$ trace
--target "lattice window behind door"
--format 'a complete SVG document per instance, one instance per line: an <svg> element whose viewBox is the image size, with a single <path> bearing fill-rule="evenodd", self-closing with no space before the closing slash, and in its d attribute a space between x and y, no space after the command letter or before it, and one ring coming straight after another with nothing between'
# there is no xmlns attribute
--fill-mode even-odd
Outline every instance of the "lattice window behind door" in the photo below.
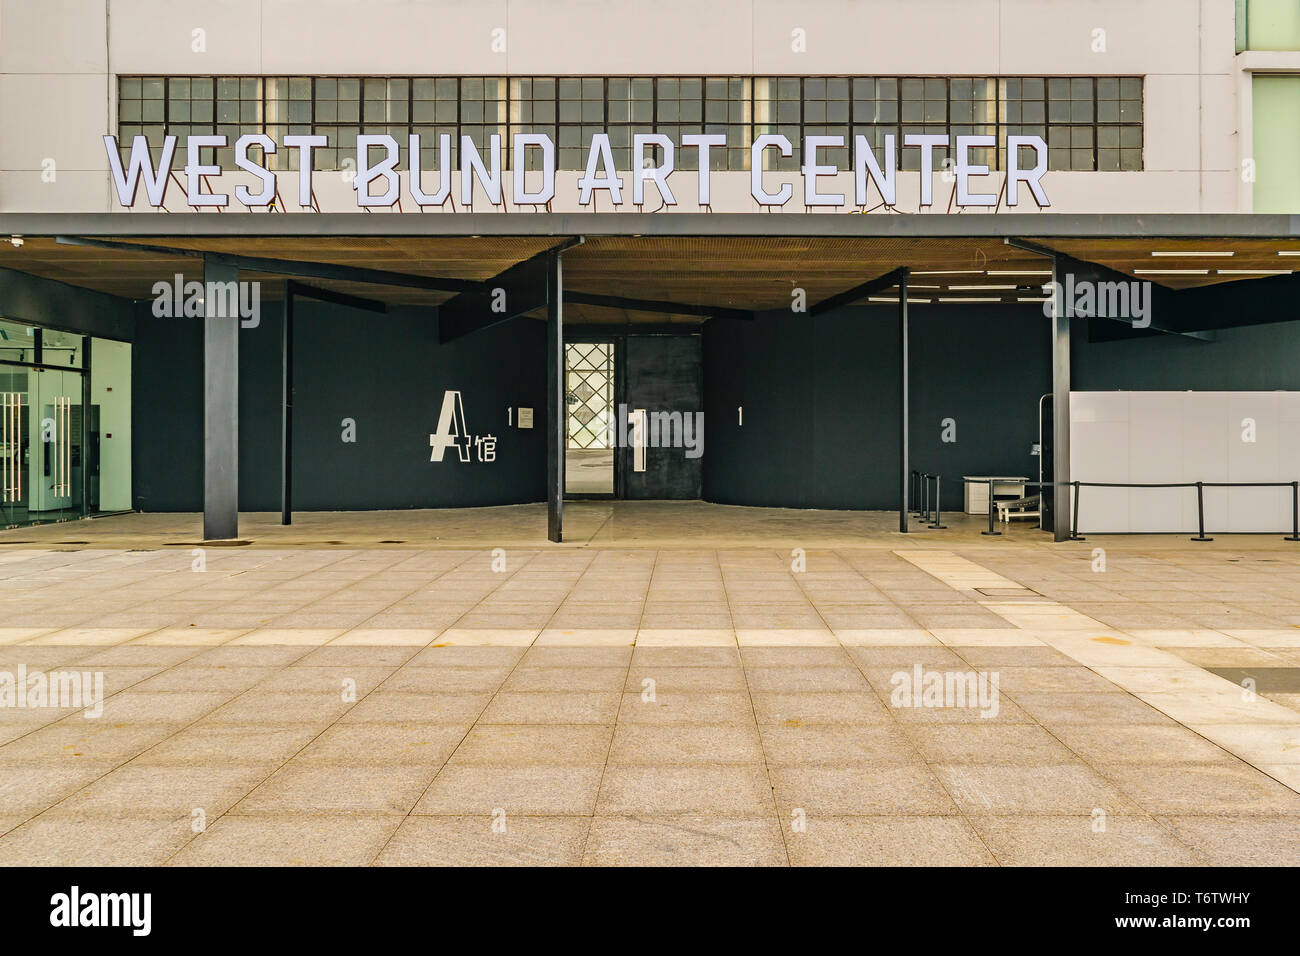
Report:
<svg viewBox="0 0 1300 956"><path fill-rule="evenodd" d="M613 345L609 343L566 343L567 447L578 449L609 448L613 442L613 394L614 390Z"/></svg>

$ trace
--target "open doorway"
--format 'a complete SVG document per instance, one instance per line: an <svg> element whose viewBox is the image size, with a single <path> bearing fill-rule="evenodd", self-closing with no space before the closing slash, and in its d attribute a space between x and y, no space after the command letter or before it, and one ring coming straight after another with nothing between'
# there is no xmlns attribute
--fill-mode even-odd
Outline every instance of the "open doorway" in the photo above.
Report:
<svg viewBox="0 0 1300 956"><path fill-rule="evenodd" d="M578 496L613 496L615 492L615 348L614 342L575 342L565 344L566 374L566 416L565 494Z"/></svg>

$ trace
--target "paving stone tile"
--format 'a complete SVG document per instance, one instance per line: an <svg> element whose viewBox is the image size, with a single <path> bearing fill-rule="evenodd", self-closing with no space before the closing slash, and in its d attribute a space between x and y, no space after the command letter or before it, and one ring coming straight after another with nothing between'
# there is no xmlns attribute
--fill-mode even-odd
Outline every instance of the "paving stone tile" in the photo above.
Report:
<svg viewBox="0 0 1300 956"><path fill-rule="evenodd" d="M401 815L371 814L295 814L226 815L217 820L171 859L169 864L180 866L358 866L368 864L377 856L404 819Z"/></svg>
<svg viewBox="0 0 1300 956"><path fill-rule="evenodd" d="M231 809L232 814L255 813L283 814L352 812L390 814L409 812L433 778L434 768L417 764L379 764L325 763L291 760Z"/></svg>
<svg viewBox="0 0 1300 956"><path fill-rule="evenodd" d="M662 725L622 722L616 728L608 757L609 765L624 764L654 765L663 764L756 764L762 761L763 753L757 732L752 726L720 725L695 726L666 724Z"/></svg>
<svg viewBox="0 0 1300 956"><path fill-rule="evenodd" d="M1010 764L955 764L934 765L934 771L965 814L1087 815L1099 807L1109 814L1136 811L1137 807L1121 788L1080 762L1021 766Z"/></svg>
<svg viewBox="0 0 1300 956"><path fill-rule="evenodd" d="M770 768L771 778L781 820L791 820L794 810L801 810L810 817L817 815L842 816L879 815L956 815L957 808L934 773L917 759L911 763L901 763L878 766L844 766L800 765Z"/></svg>
<svg viewBox="0 0 1300 956"><path fill-rule="evenodd" d="M509 817L515 815L569 815L590 816L594 810L602 773L600 765L564 765L484 766L464 764L448 764L435 778L412 812L418 815L473 815L488 817L500 810Z"/></svg>
<svg viewBox="0 0 1300 956"><path fill-rule="evenodd" d="M745 817L711 814L638 815L601 815L594 818L586 845L584 864L600 866L778 866L787 864L788 859L778 824L769 816Z"/></svg>
<svg viewBox="0 0 1300 956"><path fill-rule="evenodd" d="M967 821L957 816L838 816L815 814L807 817L802 831L787 833L786 838L791 864L798 866L973 866L994 865L996 861L976 835Z"/></svg>
<svg viewBox="0 0 1300 956"><path fill-rule="evenodd" d="M714 765L706 764L684 765L645 765L619 764L609 766L605 772L596 811L598 815L641 815L652 816L683 813L710 813L724 815L759 815L772 810L771 789L761 764Z"/></svg>
<svg viewBox="0 0 1300 956"><path fill-rule="evenodd" d="M1168 827L1149 817L1108 813L1103 819L1087 813L1068 816L971 816L970 823L1001 865L1026 866L1197 866L1201 858Z"/></svg>
<svg viewBox="0 0 1300 956"><path fill-rule="evenodd" d="M591 822L586 817L534 816L517 814L470 816L413 816L406 818L375 861L378 866L575 866L582 862L583 847Z"/></svg>
<svg viewBox="0 0 1300 956"><path fill-rule="evenodd" d="M72 819L47 815L39 816L0 838L0 866L46 866L50 865L103 867L154 866L163 864L194 837L189 811L138 818L116 819Z"/></svg>

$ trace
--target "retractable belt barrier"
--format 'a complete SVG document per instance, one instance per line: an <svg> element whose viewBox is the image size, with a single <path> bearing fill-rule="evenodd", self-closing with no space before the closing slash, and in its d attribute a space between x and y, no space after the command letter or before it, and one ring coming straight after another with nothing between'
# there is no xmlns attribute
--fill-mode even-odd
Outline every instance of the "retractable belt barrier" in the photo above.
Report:
<svg viewBox="0 0 1300 956"><path fill-rule="evenodd" d="M1069 540L1087 540L1079 533L1078 518L1082 487L1107 488L1195 488L1197 495L1198 534L1189 540L1201 542L1214 540L1205 534L1204 501L1204 488L1290 488L1292 492L1292 533L1283 539L1300 543L1300 481L1282 482L1175 482L1165 483L1024 481L1022 486L1043 489L1063 486L1072 488L1074 492ZM913 470L912 475L912 505L914 509L919 496L922 509L913 511L914 516L933 522L927 526L934 529L943 529L940 518L940 476ZM989 527L980 534L996 536L1003 533L995 528L994 480L962 478L963 484L988 484ZM931 481L934 485L933 512L931 508L929 492Z"/></svg>

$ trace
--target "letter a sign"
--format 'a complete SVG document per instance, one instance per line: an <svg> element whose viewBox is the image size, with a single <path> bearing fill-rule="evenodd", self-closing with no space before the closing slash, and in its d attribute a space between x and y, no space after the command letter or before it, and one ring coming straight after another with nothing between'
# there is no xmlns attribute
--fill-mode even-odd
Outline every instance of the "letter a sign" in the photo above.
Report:
<svg viewBox="0 0 1300 956"><path fill-rule="evenodd" d="M455 445L460 462L470 462L470 437L468 433L460 391L445 390L436 433L430 435L429 444L432 449L430 462L441 462L448 447Z"/></svg>

